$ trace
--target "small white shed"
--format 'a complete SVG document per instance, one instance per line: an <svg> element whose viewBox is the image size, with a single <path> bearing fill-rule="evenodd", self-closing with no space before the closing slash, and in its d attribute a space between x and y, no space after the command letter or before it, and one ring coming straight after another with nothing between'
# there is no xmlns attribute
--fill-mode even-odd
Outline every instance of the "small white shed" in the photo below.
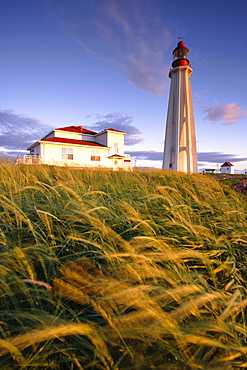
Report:
<svg viewBox="0 0 247 370"><path fill-rule="evenodd" d="M234 166L229 162L225 162L221 167L220 173L221 171L221 173L234 174Z"/></svg>

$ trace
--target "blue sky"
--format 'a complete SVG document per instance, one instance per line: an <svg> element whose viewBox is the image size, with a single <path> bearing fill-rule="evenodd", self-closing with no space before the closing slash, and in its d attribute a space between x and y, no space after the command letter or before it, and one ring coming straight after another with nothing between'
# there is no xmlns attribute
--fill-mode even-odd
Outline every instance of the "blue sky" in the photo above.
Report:
<svg viewBox="0 0 247 370"><path fill-rule="evenodd" d="M196 126L199 169L218 167L226 161L233 162L236 172L247 172L247 70L246 66L247 60L247 0L40 0L0 0L0 154L19 155L33 142L39 139L53 128L72 125L79 125L96 130L112 127L126 132L126 152L132 154L137 166L153 166L161 168L164 137L170 81L168 73L172 60L172 52L181 36L190 50L189 57L194 72L191 78Z"/></svg>

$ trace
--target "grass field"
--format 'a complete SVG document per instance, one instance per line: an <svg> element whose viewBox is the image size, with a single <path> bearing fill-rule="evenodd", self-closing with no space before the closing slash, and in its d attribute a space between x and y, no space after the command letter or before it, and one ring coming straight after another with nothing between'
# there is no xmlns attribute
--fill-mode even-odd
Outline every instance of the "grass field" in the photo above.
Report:
<svg viewBox="0 0 247 370"><path fill-rule="evenodd" d="M79 170L41 166L13 166L7 163L0 163L0 241L1 245L0 292L0 369L88 369L92 370L207 369L241 369L247 367L246 295L247 239L247 198L239 194L223 183L208 176L199 175L187 175L170 171L123 172Z"/></svg>

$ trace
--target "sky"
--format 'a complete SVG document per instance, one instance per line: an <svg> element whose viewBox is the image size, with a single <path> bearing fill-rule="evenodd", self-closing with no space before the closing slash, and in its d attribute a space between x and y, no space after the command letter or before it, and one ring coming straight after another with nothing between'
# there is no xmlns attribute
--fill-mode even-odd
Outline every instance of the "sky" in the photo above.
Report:
<svg viewBox="0 0 247 370"><path fill-rule="evenodd" d="M77 125L97 131L107 128L114 128L125 132L125 152L131 154L136 166L156 167L161 169L170 81L168 74L172 61L172 53L181 37L190 51L189 57L193 72L191 79L196 129L199 172L207 168L218 169L227 160L234 165L235 173L244 173L247 169L247 46L247 0L31 0L0 0L0 155L24 155L28 146L55 128Z"/></svg>

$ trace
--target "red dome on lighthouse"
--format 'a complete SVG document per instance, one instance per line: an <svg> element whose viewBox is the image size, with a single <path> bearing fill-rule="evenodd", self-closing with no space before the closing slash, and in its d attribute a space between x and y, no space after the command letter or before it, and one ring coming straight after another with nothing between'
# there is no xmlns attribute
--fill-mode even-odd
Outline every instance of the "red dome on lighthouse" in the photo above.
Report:
<svg viewBox="0 0 247 370"><path fill-rule="evenodd" d="M173 54L173 60L172 67L175 68L181 66L185 66L189 65L189 61L188 56L189 49L185 46L183 41L179 41L176 48L174 49Z"/></svg>

